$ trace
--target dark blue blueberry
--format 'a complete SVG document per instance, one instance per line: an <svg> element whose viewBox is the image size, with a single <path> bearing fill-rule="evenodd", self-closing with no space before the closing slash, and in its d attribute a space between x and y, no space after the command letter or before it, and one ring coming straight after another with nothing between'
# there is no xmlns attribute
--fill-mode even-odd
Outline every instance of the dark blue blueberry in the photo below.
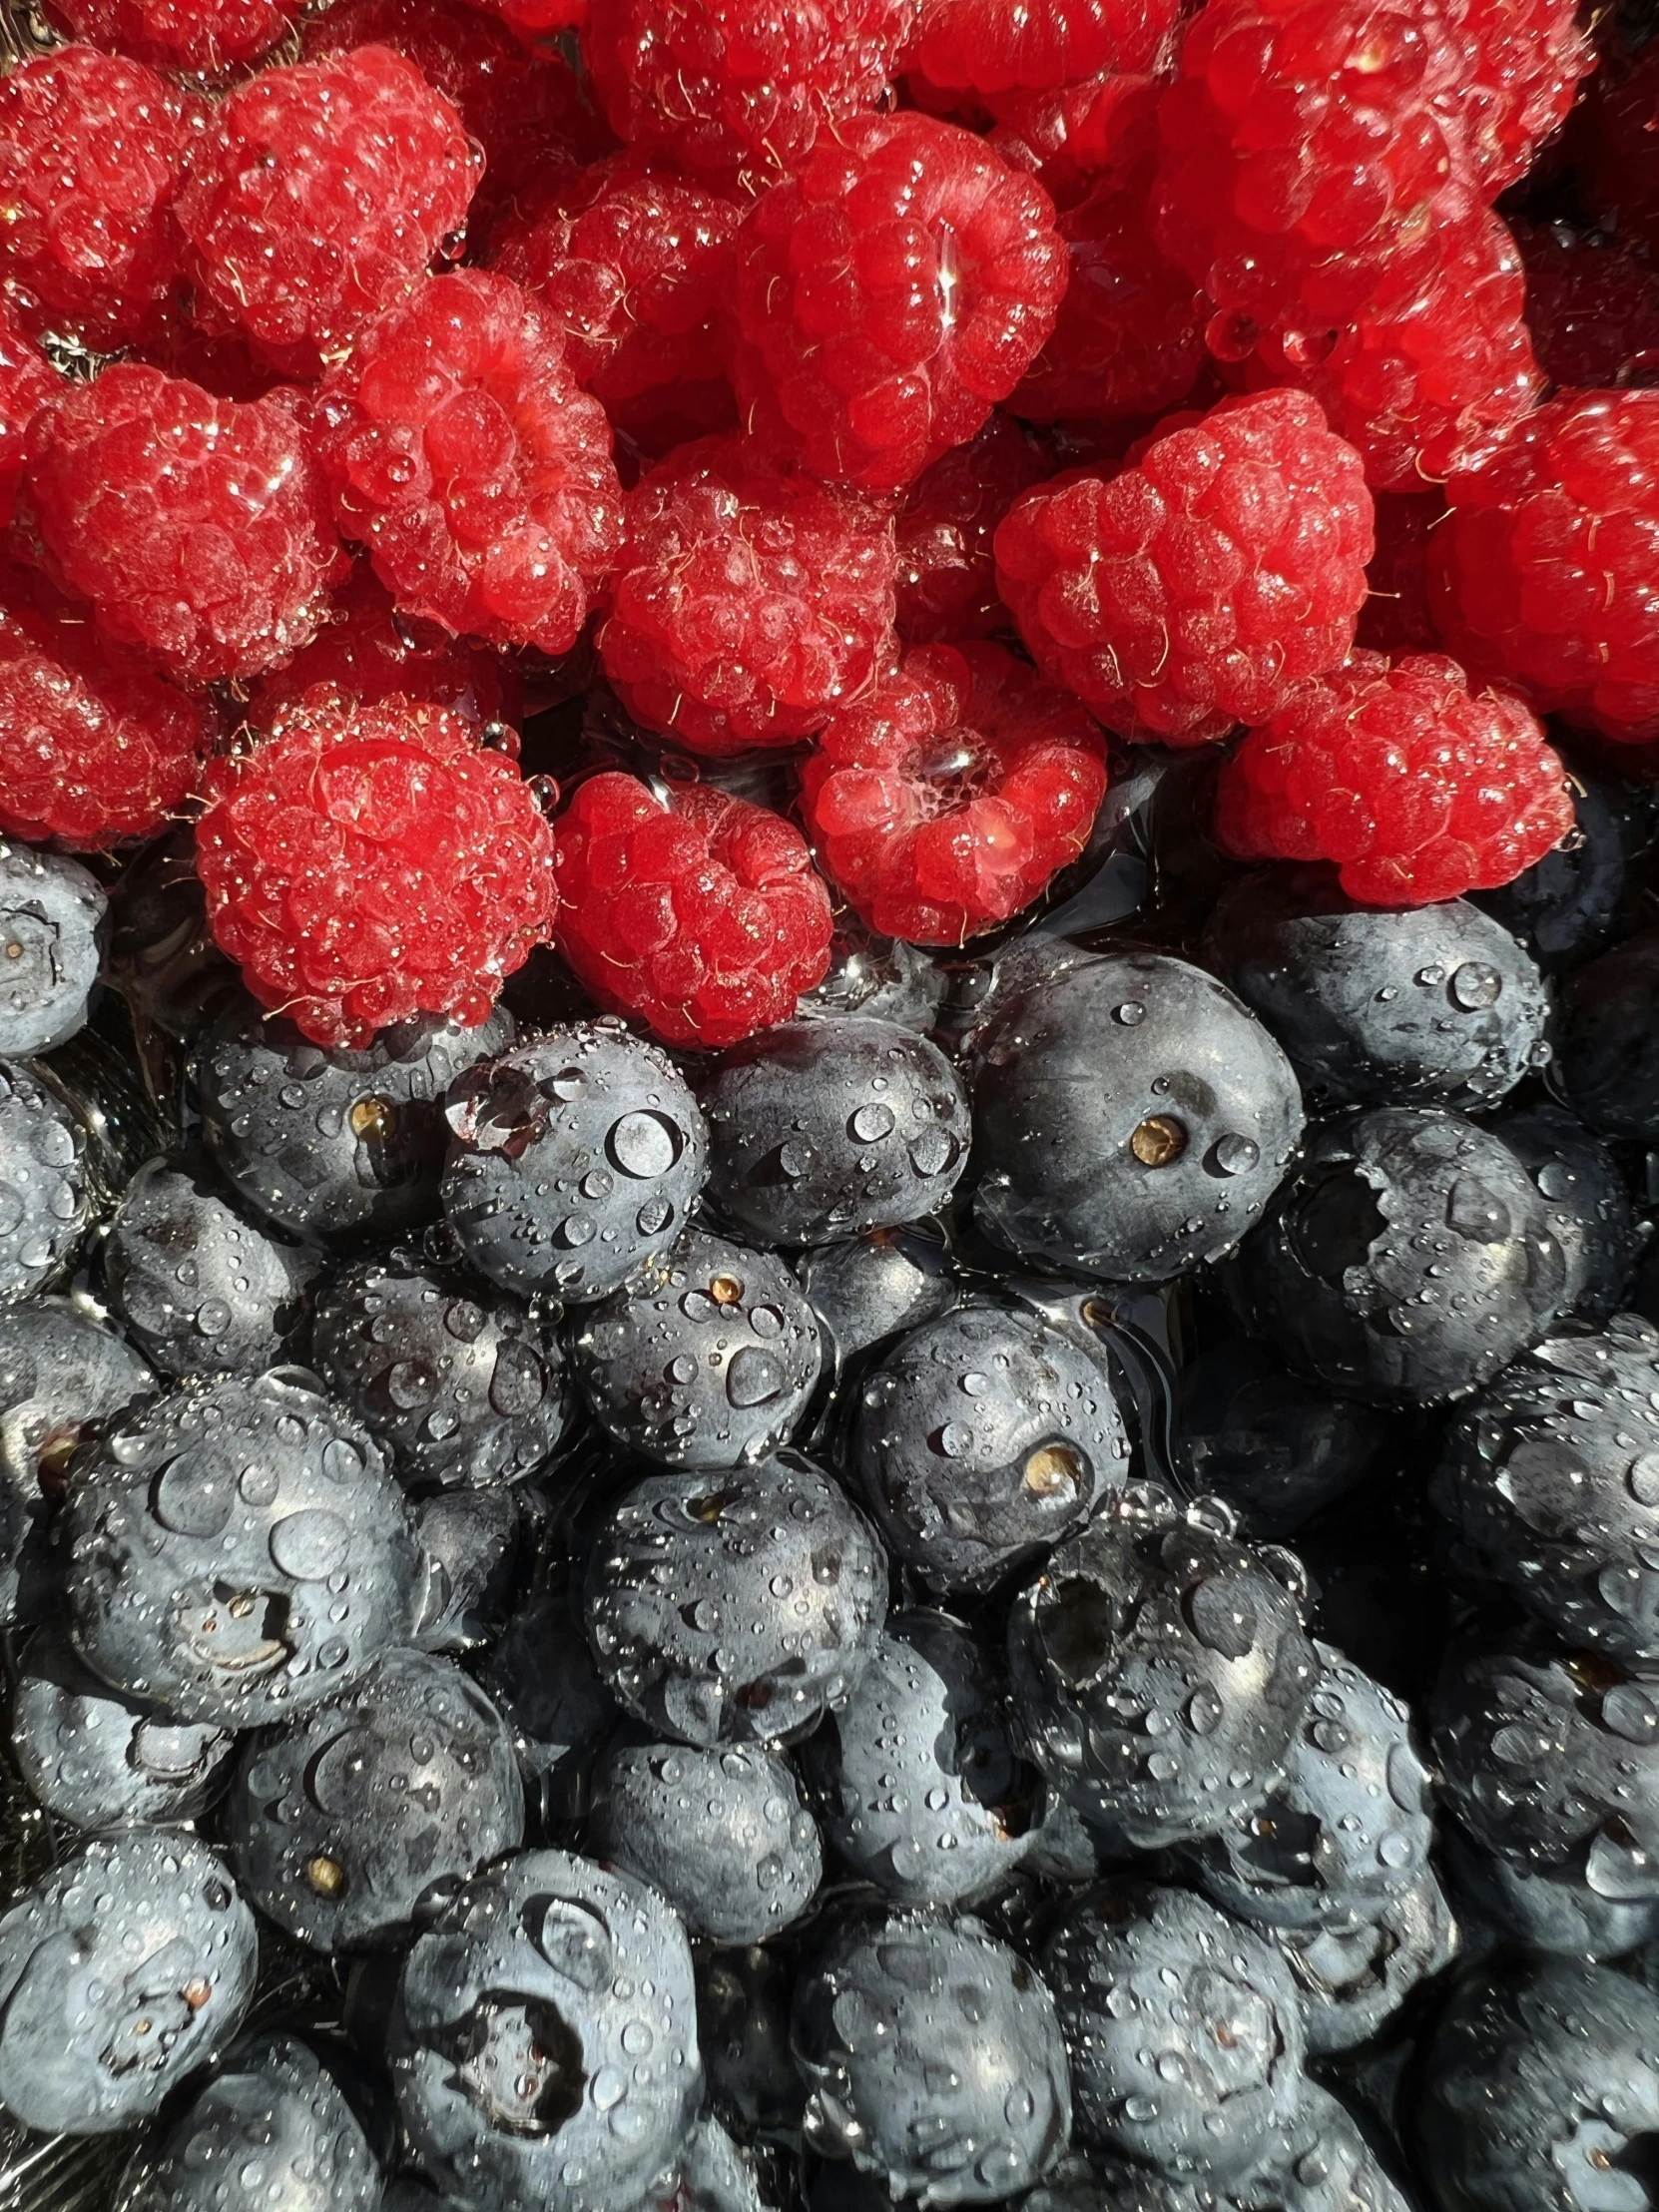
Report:
<svg viewBox="0 0 1659 2212"><path fill-rule="evenodd" d="M1547 1204L1549 1225L1567 1264L1561 1309L1600 1324L1619 1309L1640 1249L1640 1234L1628 1189L1608 1148L1562 1107L1547 1102L1497 1116L1488 1126L1520 1160Z"/></svg>
<svg viewBox="0 0 1659 2212"><path fill-rule="evenodd" d="M837 1374L873 1346L939 1317L954 1303L959 1291L946 1244L925 1226L873 1231L860 1239L813 1248L800 1256L796 1271L818 1318L826 1354Z"/></svg>
<svg viewBox="0 0 1659 2212"><path fill-rule="evenodd" d="M95 1180L84 1123L66 1094L24 1061L0 1060L0 1304L17 1303L39 1292L68 1270L92 1222L95 1202Z"/></svg>
<svg viewBox="0 0 1659 2212"><path fill-rule="evenodd" d="M932 1028L948 979L923 947L870 933L844 908L837 918L830 968L822 981L800 999L801 1015L828 1016L861 1015L895 1022L923 1033Z"/></svg>
<svg viewBox="0 0 1659 2212"><path fill-rule="evenodd" d="M1498 1944L1580 1958L1615 1959L1659 1939L1659 1898L1613 1899L1592 1891L1581 1868L1538 1874L1521 1861L1489 1851L1469 1837L1452 1817L1439 1821L1437 1843L1453 1906L1471 1951L1485 1951Z"/></svg>
<svg viewBox="0 0 1659 2212"><path fill-rule="evenodd" d="M1491 913L1529 949L1547 975L1578 966L1606 948L1628 923L1624 913L1638 879L1634 863L1651 841L1655 821L1652 794L1586 771L1574 762L1567 782L1574 809L1576 830L1506 886L1471 894L1475 903Z"/></svg>
<svg viewBox="0 0 1659 2212"><path fill-rule="evenodd" d="M1280 2132L1258 2172L1232 2185L1228 2212L1410 2212L1413 2204L1382 2165L1346 2107L1312 2080L1305 2087L1298 2117Z"/></svg>
<svg viewBox="0 0 1659 2212"><path fill-rule="evenodd" d="M1376 1904L1373 1911L1348 1923L1299 1929L1280 1928L1262 1931L1288 1966L1302 2009L1308 2050L1315 2056L1344 2051L1372 2041L1392 2020L1420 1984L1441 1970L1456 1953L1460 1935L1435 1874L1424 1871L1410 1887Z"/></svg>
<svg viewBox="0 0 1659 2212"><path fill-rule="evenodd" d="M0 1054L15 1056L49 1051L72 1037L85 1022L88 998L98 978L107 899L96 879L76 860L0 838Z"/></svg>
<svg viewBox="0 0 1659 2212"><path fill-rule="evenodd" d="M1556 1029L1556 1083L1566 1102L1582 1121L1604 1136L1659 1142L1659 1026L1653 1015L1659 999L1659 928L1648 928L1575 971L1563 988Z"/></svg>

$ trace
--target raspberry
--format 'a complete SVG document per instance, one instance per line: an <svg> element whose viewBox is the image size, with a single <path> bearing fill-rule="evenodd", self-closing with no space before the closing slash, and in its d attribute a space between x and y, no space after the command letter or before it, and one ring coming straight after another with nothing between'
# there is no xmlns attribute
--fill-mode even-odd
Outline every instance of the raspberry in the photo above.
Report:
<svg viewBox="0 0 1659 2212"><path fill-rule="evenodd" d="M587 616L590 588L610 565L619 544L621 491L610 455L610 426L598 401L578 391L555 332L526 293L503 276L469 269L431 279L364 328L348 358L324 382L319 456L342 532L368 546L375 571L404 612L438 622L451 631L561 654L573 646Z"/></svg>
<svg viewBox="0 0 1659 2212"><path fill-rule="evenodd" d="M675 1045L726 1046L794 1015L799 994L820 982L829 967L832 926L829 895L799 831L771 811L701 785L676 785L659 797L631 776L605 772L581 784L557 825L558 950L601 1006L641 1017L658 1036Z"/></svg>
<svg viewBox="0 0 1659 2212"><path fill-rule="evenodd" d="M920 23L904 59L936 87L989 94L1063 87L1103 72L1136 73L1154 68L1180 14L1175 0L1048 0L1040 7L1023 0L922 0Z"/></svg>
<svg viewBox="0 0 1659 2212"><path fill-rule="evenodd" d="M996 99L996 119L989 133L990 144L1010 163L1033 174L1061 213L1078 205L1108 173L1122 183L1132 181L1123 160L1139 166L1148 150L1156 155L1156 88L1152 79L1137 75L1103 75L1048 91L1002 95Z"/></svg>
<svg viewBox="0 0 1659 2212"><path fill-rule="evenodd" d="M929 465L906 494L895 523L897 562L896 624L901 637L911 645L1011 632L1014 623L995 586L993 534L1016 497L1052 473L1042 454L1009 416L995 411L984 426L968 443L952 448Z"/></svg>
<svg viewBox="0 0 1659 2212"><path fill-rule="evenodd" d="M461 231L482 164L453 105L432 88L414 65L388 47L366 46L308 63L264 71L219 104L176 205L207 318L244 332L264 355L288 372L306 377L344 350L374 312L411 288L442 242Z"/></svg>
<svg viewBox="0 0 1659 2212"><path fill-rule="evenodd" d="M1038 665L1117 731L1187 745L1221 736L1237 721L1260 722L1273 713L1294 685L1342 663L1352 643L1373 547L1373 507L1357 452L1328 429L1316 401L1287 389L1223 403L1198 420L1148 439L1135 462L1110 480L1088 473L1036 488L1017 501L995 536L998 584Z"/></svg>
<svg viewBox="0 0 1659 2212"><path fill-rule="evenodd" d="M1250 732L1219 776L1214 819L1218 840L1238 857L1336 861L1344 891L1357 900L1384 906L1424 905L1507 883L1554 846L1574 824L1563 768L1532 713L1502 691L1471 694L1461 667L1443 656L1412 656L1390 664L1385 656L1357 651L1345 667L1297 689L1265 725Z"/></svg>
<svg viewBox="0 0 1659 2212"><path fill-rule="evenodd" d="M917 0L603 0L584 34L584 55L603 108L619 137L634 147L659 150L676 163L705 175L730 178L752 171L763 177L794 170L810 152L822 128L837 132L880 97L914 21Z"/></svg>
<svg viewBox="0 0 1659 2212"><path fill-rule="evenodd" d="M716 313L730 292L735 261L734 244L745 210L711 187L643 170L624 157L589 168L532 216L509 219L497 241L493 265L540 299L565 340L566 355L577 378L603 401L613 421L633 432L654 430L668 410L690 415L692 436L732 421L733 407Z"/></svg>
<svg viewBox="0 0 1659 2212"><path fill-rule="evenodd" d="M41 407L28 431L23 496L25 516L46 566L71 593L90 602L106 638L137 650L176 681L197 682L255 674L299 649L315 631L329 587L345 573L346 558L328 521L324 491L293 407L279 393L246 404L217 399L200 387L147 366L118 362L88 384L64 386Z"/></svg>
<svg viewBox="0 0 1659 2212"><path fill-rule="evenodd" d="M1615 52L1590 87L1571 130L1579 197L1590 217L1628 242L1659 251L1659 41L1650 40L1634 59Z"/></svg>
<svg viewBox="0 0 1659 2212"><path fill-rule="evenodd" d="M217 718L207 699L183 693L149 672L104 649L78 609L38 589L39 580L14 572L0 575L0 830L8 835L90 852L153 835L194 789L201 755L217 733Z"/></svg>
<svg viewBox="0 0 1659 2212"><path fill-rule="evenodd" d="M33 57L0 81L0 280L28 327L80 334L93 346L112 349L140 335L178 274L183 246L172 212L192 131L189 109L198 109L144 65L76 44Z"/></svg>
<svg viewBox="0 0 1659 2212"><path fill-rule="evenodd" d="M155 68L217 74L234 64L254 60L280 42L290 30L299 7L278 5L276 0L48 0L48 13L65 24L73 36L146 62Z"/></svg>
<svg viewBox="0 0 1659 2212"><path fill-rule="evenodd" d="M1438 652L1439 638L1430 607L1427 561L1433 530L1446 513L1445 499L1436 493L1402 494L1382 493L1375 501L1376 550L1368 571L1369 595L1359 619L1358 642L1362 647L1392 654Z"/></svg>
<svg viewBox="0 0 1659 2212"><path fill-rule="evenodd" d="M10 524L24 461L25 435L39 405L63 388L63 381L16 322L11 306L0 292L0 530Z"/></svg>
<svg viewBox="0 0 1659 2212"><path fill-rule="evenodd" d="M1067 261L1046 196L1028 175L1012 169L970 133L912 112L857 121L821 145L798 174L762 199L740 238L736 311L744 342L734 362L741 399L771 397L808 465L824 476L877 488L901 489L942 451L974 435L996 401L1008 397L1049 333L1067 280Z"/></svg>
<svg viewBox="0 0 1659 2212"><path fill-rule="evenodd" d="M895 568L892 528L872 502L830 489L778 465L743 438L701 440L676 452L627 496L625 551L610 585L599 647L606 673L636 720L704 755L731 754L756 745L786 745L814 734L837 704L855 697L871 683L890 644Z"/></svg>
<svg viewBox="0 0 1659 2212"><path fill-rule="evenodd" d="M1617 247L1575 237L1563 228L1515 222L1511 227L1525 271L1525 313L1540 367L1557 384L1581 389L1659 383L1659 279L1648 267Z"/></svg>
<svg viewBox="0 0 1659 2212"><path fill-rule="evenodd" d="M1540 713L1555 714L1620 743L1659 741L1659 631L1652 620L1656 547L1659 543L1659 390L1572 392L1539 407L1482 466L1453 475L1445 487L1453 512L1433 533L1429 556L1431 603L1443 642L1478 678L1517 687Z"/></svg>
<svg viewBox="0 0 1659 2212"><path fill-rule="evenodd" d="M831 716L802 772L807 821L832 876L864 921L886 935L924 943L957 944L1018 912L1084 847L1107 785L1100 728L1073 698L1052 688L996 644L969 644L912 651L870 699Z"/></svg>
<svg viewBox="0 0 1659 2212"><path fill-rule="evenodd" d="M521 719L521 689L509 664L498 655L464 644L434 626L417 624L399 612L366 561L357 561L313 640L278 670L261 677L248 689L247 718L256 728L267 729L308 694L323 688L344 703L377 703L395 692L448 709L478 727Z"/></svg>
<svg viewBox="0 0 1659 2212"><path fill-rule="evenodd" d="M586 21L589 0L468 0L468 5L506 23L523 39L529 40L581 25Z"/></svg>
<svg viewBox="0 0 1659 2212"><path fill-rule="evenodd" d="M284 1014L313 1043L358 1048L379 1028L430 1013L474 1027L488 1015L501 983L550 932L556 901L551 830L510 757L480 747L478 729L449 710L393 695L371 704L347 705L324 693L302 702L250 752L215 764L197 833L198 864L214 935L262 1003Z"/></svg>

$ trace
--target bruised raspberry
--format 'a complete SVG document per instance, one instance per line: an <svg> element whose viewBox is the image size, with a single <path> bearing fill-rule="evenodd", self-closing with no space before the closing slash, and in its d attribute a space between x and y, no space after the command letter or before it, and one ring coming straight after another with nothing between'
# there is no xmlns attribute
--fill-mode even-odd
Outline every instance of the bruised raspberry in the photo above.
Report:
<svg viewBox="0 0 1659 2212"><path fill-rule="evenodd" d="M1412 494L1382 493L1375 500L1376 549L1368 570L1369 595L1359 619L1358 642L1362 647L1391 654L1436 653L1440 643L1430 607L1427 561L1433 530L1447 512L1444 498L1435 491Z"/></svg>
<svg viewBox="0 0 1659 2212"><path fill-rule="evenodd" d="M1103 72L1134 74L1155 67L1179 17L1178 0L1049 0L1037 7L1025 0L922 0L919 27L905 58L934 87L964 89L984 95L1065 87Z"/></svg>
<svg viewBox="0 0 1659 2212"><path fill-rule="evenodd" d="M1085 845L1106 787L1105 746L1099 727L1074 698L1049 686L998 645L971 643L914 650L868 699L834 715L821 734L801 776L807 821L830 873L863 920L886 935L923 943L956 944L1007 919L1030 901Z"/></svg>
<svg viewBox="0 0 1659 2212"><path fill-rule="evenodd" d="M674 453L626 497L624 551L608 590L599 650L608 677L637 721L703 755L731 754L753 746L788 745L813 734L834 708L865 690L891 646L895 563L892 526L876 504L779 465L745 439L701 440Z"/></svg>
<svg viewBox="0 0 1659 2212"><path fill-rule="evenodd" d="M775 405L786 437L817 474L873 488L901 489L941 452L973 435L996 402L1010 394L1053 326L1068 272L1047 196L967 131L912 112L862 119L822 144L798 174L763 198L741 236L735 309L744 342L733 360L741 403L760 396Z"/></svg>
<svg viewBox="0 0 1659 2212"><path fill-rule="evenodd" d="M1038 487L1018 500L996 534L998 584L1039 667L1122 734L1190 745L1223 736L1234 723L1264 721L1297 683L1342 663L1353 641L1373 545L1373 507L1358 453L1330 431L1315 400L1289 389L1222 403L1202 418L1147 440L1136 463L1109 478L1087 472Z"/></svg>
<svg viewBox="0 0 1659 2212"><path fill-rule="evenodd" d="M325 693L300 703L247 753L214 763L196 838L212 931L263 1005L285 1014L313 1043L358 1048L380 1027L434 1014L473 1027L488 1015L502 982L551 931L555 902L551 830L510 757L481 747L477 727L444 708L394 696L350 706Z"/></svg>
<svg viewBox="0 0 1659 2212"><path fill-rule="evenodd" d="M1659 278L1647 265L1613 244L1580 238L1560 227L1517 223L1510 225L1525 272L1525 315L1540 368L1557 385L1580 388L1650 385L1659 381Z"/></svg>
<svg viewBox="0 0 1659 2212"><path fill-rule="evenodd" d="M39 409L28 433L22 498L30 536L57 582L91 605L102 633L115 644L137 650L165 674L184 683L254 675L294 653L312 637L332 586L344 574L347 561L327 514L326 495L295 408L279 393L245 404L216 398L192 382L137 363L116 363L87 384L62 385Z"/></svg>
<svg viewBox="0 0 1659 2212"><path fill-rule="evenodd" d="M11 522L24 461L26 432L39 406L63 388L63 381L17 322L8 301L0 293L0 530Z"/></svg>
<svg viewBox="0 0 1659 2212"><path fill-rule="evenodd" d="M47 12L77 38L148 63L154 68L216 75L236 64L253 61L286 38L300 9L271 0L48 0Z"/></svg>
<svg viewBox="0 0 1659 2212"><path fill-rule="evenodd" d="M366 46L306 63L264 71L222 101L195 152L177 206L204 319L241 332L276 365L302 378L340 356L374 313L413 286L442 243L460 236L482 164L455 109L403 55L383 46Z"/></svg>
<svg viewBox="0 0 1659 2212"><path fill-rule="evenodd" d="M938 457L916 480L904 497L895 522L897 561L896 627L907 644L945 642L1013 630L1013 621L996 588L993 534L1017 496L1052 473L1043 454L1009 415L995 411L974 438Z"/></svg>
<svg viewBox="0 0 1659 2212"><path fill-rule="evenodd" d="M590 591L612 563L619 543L621 491L611 457L609 423L598 400L579 392L554 330L527 294L501 276L469 269L431 279L366 326L347 360L324 381L319 455L341 531L367 547L376 573L404 613L438 622L450 631L559 654L573 646L587 616Z"/></svg>
<svg viewBox="0 0 1659 2212"><path fill-rule="evenodd" d="M794 1015L799 995L820 982L829 965L832 929L830 899L799 830L769 810L695 783L654 790L624 774L604 773L581 784L557 825L558 948L600 1006L636 1016L672 1045L726 1046Z"/></svg>
<svg viewBox="0 0 1659 2212"><path fill-rule="evenodd" d="M1501 691L1471 694L1461 667L1443 656L1411 656L1391 664L1384 656L1358 651L1345 667L1297 689L1266 724L1250 733L1220 774L1214 817L1218 840L1237 857L1335 861L1344 891L1357 900L1384 906L1424 905L1507 883L1550 850L1574 825L1563 768L1537 720L1518 699Z"/></svg>

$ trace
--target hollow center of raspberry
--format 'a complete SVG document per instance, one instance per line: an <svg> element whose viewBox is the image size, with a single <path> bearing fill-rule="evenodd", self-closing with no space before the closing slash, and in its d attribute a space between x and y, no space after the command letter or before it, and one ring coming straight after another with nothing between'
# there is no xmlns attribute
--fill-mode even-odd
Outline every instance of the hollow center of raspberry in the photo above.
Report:
<svg viewBox="0 0 1659 2212"><path fill-rule="evenodd" d="M958 729L940 735L911 751L904 764L904 774L917 796L922 821L960 810L995 787L1002 767L996 753L975 730Z"/></svg>

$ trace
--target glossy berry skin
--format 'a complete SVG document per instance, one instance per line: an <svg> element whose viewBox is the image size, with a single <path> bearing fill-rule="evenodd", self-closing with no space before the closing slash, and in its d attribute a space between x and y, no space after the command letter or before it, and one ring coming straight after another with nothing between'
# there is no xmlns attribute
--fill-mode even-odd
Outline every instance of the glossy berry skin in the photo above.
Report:
<svg viewBox="0 0 1659 2212"><path fill-rule="evenodd" d="M1429 563L1433 612L1447 647L1478 678L1522 691L1536 709L1620 743L1649 743L1659 736L1659 645L1645 607L1652 545L1659 530L1659 392L1589 391L1560 395L1538 408L1484 466L1452 476L1446 487L1452 514L1432 535Z"/></svg>
<svg viewBox="0 0 1659 2212"><path fill-rule="evenodd" d="M733 359L741 403L766 403L766 429L823 477L885 490L901 490L933 459L978 431L994 403L1008 397L1052 328L1067 279L1066 255L1045 193L968 132L913 111L848 124L838 140L826 139L800 172L762 199L740 238L735 312L743 342Z"/></svg>
<svg viewBox="0 0 1659 2212"><path fill-rule="evenodd" d="M723 756L758 746L791 744L816 732L838 703L866 690L887 652L895 601L892 525L876 502L827 488L771 459L751 440L705 439L681 448L642 480L625 502L625 545L607 592L598 648L607 676L636 720L701 755Z"/></svg>
<svg viewBox="0 0 1659 2212"><path fill-rule="evenodd" d="M1050 474L1048 463L1032 440L1006 411L994 410L981 430L964 445L953 447L927 467L908 489L895 517L897 561L896 628L905 644L950 643L1013 631L1013 619L997 594L992 545L993 533L1015 498Z"/></svg>
<svg viewBox="0 0 1659 2212"><path fill-rule="evenodd" d="M480 748L477 729L443 709L422 707L394 695L374 706L302 705L252 753L216 764L197 833L198 860L216 940L241 963L251 991L319 1045L361 1048L381 1026L438 1013L472 1026L486 1018L503 980L550 931L555 902L551 830L510 757Z"/></svg>
<svg viewBox="0 0 1659 2212"><path fill-rule="evenodd" d="M67 23L75 36L95 45L138 58L157 69L217 75L236 64L253 61L280 42L290 29L297 10L274 0L49 0L49 13Z"/></svg>
<svg viewBox="0 0 1659 2212"><path fill-rule="evenodd" d="M1153 68L1177 20L1178 10L1171 0L1062 0L1038 12L1006 0L923 0L919 25L905 57L932 85L990 95L1067 86L1100 73L1128 74Z"/></svg>
<svg viewBox="0 0 1659 2212"><path fill-rule="evenodd" d="M0 1310L0 1475L6 1492L27 1514L37 1512L46 1501L41 1479L92 1426L103 1423L127 1405L153 1393L159 1385L148 1364L113 1327L94 1321L81 1306L67 1299L38 1297Z"/></svg>
<svg viewBox="0 0 1659 2212"><path fill-rule="evenodd" d="M605 772L582 783L556 825L555 865L560 905L555 939L565 959L600 1006L640 1017L663 1040L681 1046L723 1047L795 1015L799 995L821 981L830 963L831 926L830 897L798 830L781 816L705 784L651 786L627 776Z"/></svg>
<svg viewBox="0 0 1659 2212"><path fill-rule="evenodd" d="M489 272L466 270L428 280L362 328L348 358L324 381L318 454L341 532L366 546L376 574L402 610L455 632L559 655L573 646L587 616L590 592L613 561L620 541L620 487L610 455L610 427L599 401L580 393L551 322L519 286Z"/></svg>
<svg viewBox="0 0 1659 2212"><path fill-rule="evenodd" d="M916 0L811 0L793 7L777 0L610 0L593 12L583 51L603 110L618 137L703 175L729 180L750 177L757 185L798 168L821 134L841 135L880 95L914 23Z"/></svg>
<svg viewBox="0 0 1659 2212"><path fill-rule="evenodd" d="M1527 1170L1549 1205L1549 1223L1567 1266L1562 1310L1600 1327L1636 1301L1625 1296L1643 1239L1629 1190L1609 1147L1565 1108L1547 1100L1529 1108L1504 1112L1491 1126Z"/></svg>
<svg viewBox="0 0 1659 2212"><path fill-rule="evenodd" d="M194 104L141 63L73 45L28 59L0 82L0 186L9 208L0 248L0 268L9 299L31 331L74 332L96 349L109 350L142 334L178 272L184 245L171 212L197 122Z"/></svg>
<svg viewBox="0 0 1659 2212"><path fill-rule="evenodd" d="M1659 1131L1659 1040L1647 1015L1659 970L1659 928L1640 931L1574 972L1563 993L1557 1033L1562 1072L1561 1088L1568 1104L1591 1127L1606 1137L1651 1141Z"/></svg>
<svg viewBox="0 0 1659 2212"><path fill-rule="evenodd" d="M95 1173L85 1124L62 1091L26 1061L0 1061L0 1305L31 1298L67 1270L91 1223L96 1197Z"/></svg>
<svg viewBox="0 0 1659 2212"><path fill-rule="evenodd" d="M1394 661L1357 651L1344 666L1293 691L1265 724L1252 731L1223 769L1215 792L1217 840L1239 857L1335 861L1344 891L1359 901L1383 906L1423 905L1507 883L1556 845L1573 825L1565 772L1535 716L1506 690L1471 691L1460 666L1443 656L1413 655Z"/></svg>
<svg viewBox="0 0 1659 2212"><path fill-rule="evenodd" d="M1358 453L1329 430L1318 404L1303 394L1288 390L1224 402L1198 421L1153 437L1135 463L1109 479L1085 471L1066 482L1038 487L1015 503L995 536L998 583L1040 668L1123 734L1191 745L1224 736L1233 723L1267 720L1298 683L1339 665L1352 644L1373 545L1373 509Z"/></svg>
<svg viewBox="0 0 1659 2212"><path fill-rule="evenodd" d="M245 403L216 399L199 385L132 362L118 362L90 383L65 386L38 411L27 435L25 527L54 580L92 606L99 632L110 645L135 652L174 681L197 684L256 674L304 646L318 625L328 590L346 573L300 416L279 395Z"/></svg>
<svg viewBox="0 0 1659 2212"><path fill-rule="evenodd" d="M1344 2052L1371 2041L1397 2016L1414 1990L1450 1963L1460 1947L1463 1933L1433 1872L1426 1872L1408 1887L1345 1926L1265 1932L1292 1972L1303 2011L1310 2056ZM1270 2195L1267 2206L1278 2212Z"/></svg>
<svg viewBox="0 0 1659 2212"><path fill-rule="evenodd" d="M955 944L1000 922L1036 897L1048 880L1083 849L1106 786L1103 736L1088 712L994 644L918 648L864 700L831 716L802 772L803 810L830 873L863 919L882 933L921 943Z"/></svg>
<svg viewBox="0 0 1659 2212"><path fill-rule="evenodd" d="M24 329L12 304L0 296L0 524L10 525L24 462L26 433L38 406L61 388L57 374Z"/></svg>
<svg viewBox="0 0 1659 2212"><path fill-rule="evenodd" d="M99 977L107 900L97 880L74 860L0 839L0 1056L47 1052L74 1036L85 1024L88 998Z"/></svg>
<svg viewBox="0 0 1659 2212"><path fill-rule="evenodd" d="M1578 237L1564 227L1515 222L1509 224L1526 275L1525 314L1541 369L1558 386L1584 388L1647 385L1659 380L1659 279L1645 262L1614 244Z"/></svg>
<svg viewBox="0 0 1659 2212"><path fill-rule="evenodd" d="M286 372L304 378L341 355L370 316L413 286L442 242L461 231L482 167L454 106L430 86L415 65L389 47L370 46L257 74L218 105L177 204L204 322L244 334L260 354Z"/></svg>

